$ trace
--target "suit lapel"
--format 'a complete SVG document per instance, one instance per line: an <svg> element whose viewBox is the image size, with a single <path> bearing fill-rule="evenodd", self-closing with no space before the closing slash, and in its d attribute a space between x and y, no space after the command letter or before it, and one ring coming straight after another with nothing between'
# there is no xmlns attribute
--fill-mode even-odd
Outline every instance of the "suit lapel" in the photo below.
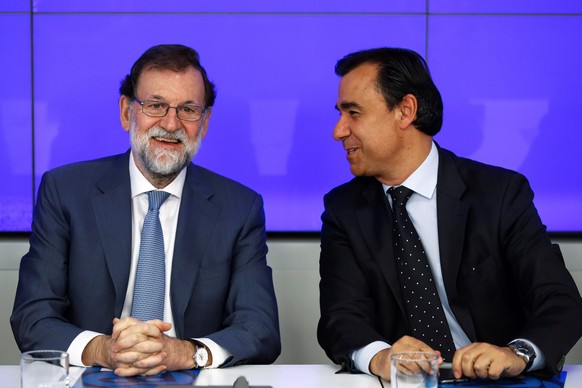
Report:
<svg viewBox="0 0 582 388"><path fill-rule="evenodd" d="M439 244L441 267L444 283L450 305L459 323L471 341L476 341L476 335L469 311L464 305L457 290L457 280L462 257L468 211L468 207L460 200L466 189L466 185L457 170L453 154L439 147L439 173L437 187L437 209Z"/></svg>
<svg viewBox="0 0 582 388"><path fill-rule="evenodd" d="M370 179L368 184L362 191L363 199L363 203L356 211L357 219L360 226L367 245L382 274L393 293L398 304L404 315L404 306L400 292L399 282L396 271L396 266L394 258L392 228L392 216L389 204L386 197L383 193L381 183L374 179Z"/></svg>
<svg viewBox="0 0 582 388"><path fill-rule="evenodd" d="M108 270L114 285L116 297L115 308L115 315L120 317L125 299L129 275L131 259L131 191L129 173L129 151L114 161L112 169L95 184L103 193L93 198L92 205L98 229L99 236L101 240Z"/></svg>
<svg viewBox="0 0 582 388"><path fill-rule="evenodd" d="M176 332L180 339L184 334L184 321L185 311L191 298L200 265L205 253L219 216L220 208L209 200L214 196L214 189L202 175L199 167L189 164L181 200L174 251L170 295Z"/></svg>

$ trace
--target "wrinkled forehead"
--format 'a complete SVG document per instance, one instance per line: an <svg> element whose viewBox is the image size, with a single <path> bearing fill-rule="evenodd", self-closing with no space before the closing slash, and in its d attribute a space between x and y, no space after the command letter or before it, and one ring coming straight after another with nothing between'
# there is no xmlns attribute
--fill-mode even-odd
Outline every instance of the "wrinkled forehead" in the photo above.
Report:
<svg viewBox="0 0 582 388"><path fill-rule="evenodd" d="M139 82L135 89L137 94L143 99L150 98L161 99L177 103L192 102L204 106L205 90L203 78L201 72L193 67L188 67L182 71L178 71L158 68L153 66L144 70L139 78Z"/></svg>

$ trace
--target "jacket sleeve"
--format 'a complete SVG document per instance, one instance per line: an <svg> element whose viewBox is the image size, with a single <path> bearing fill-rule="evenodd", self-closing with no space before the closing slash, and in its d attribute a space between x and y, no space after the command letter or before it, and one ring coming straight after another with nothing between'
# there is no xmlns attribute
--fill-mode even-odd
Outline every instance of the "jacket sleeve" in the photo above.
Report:
<svg viewBox="0 0 582 388"><path fill-rule="evenodd" d="M266 242L265 222L262 199L258 194L249 209L244 225L236 237L233 249L230 284L224 308L224 329L206 336L228 350L233 355L222 367L247 363L270 364L277 358L281 350L277 305L272 278L272 271L266 262L267 247Z"/></svg>
<svg viewBox="0 0 582 388"><path fill-rule="evenodd" d="M342 365L342 371L357 373L350 356L353 351L376 341L390 342L388 338L379 332L378 320L391 324L399 319L392 321L383 315L377 307L382 301L377 297L378 291L373 284L385 284L383 280L378 281L368 276L381 276L373 261L356 224L355 215L345 206L333 206L339 200L328 194L324 199L325 209L322 215L322 222L320 264L320 309L321 315L318 326L317 335L319 343L333 362ZM384 296L389 297L387 289ZM387 307L390 300L385 300Z"/></svg>
<svg viewBox="0 0 582 388"><path fill-rule="evenodd" d="M525 325L519 333L519 337L528 339L537 345L545 355L547 367L552 374L557 374L561 369L566 355L582 335L582 300L576 285L566 267L559 246L550 242L545 229L533 204L533 193L526 179L521 174L515 174L505 191L503 205L500 211L500 241L506 256L506 260L515 280L521 303L527 319Z"/></svg>
<svg viewBox="0 0 582 388"><path fill-rule="evenodd" d="M70 225L60 203L57 185L51 174L47 173L43 177L40 185L37 203L35 207L29 251L20 261L19 280L12 315L10 321L16 341L21 351L37 349L49 349L66 350L72 341L82 330L67 321L66 314L69 307L69 299L67 295L68 275L69 230Z"/></svg>

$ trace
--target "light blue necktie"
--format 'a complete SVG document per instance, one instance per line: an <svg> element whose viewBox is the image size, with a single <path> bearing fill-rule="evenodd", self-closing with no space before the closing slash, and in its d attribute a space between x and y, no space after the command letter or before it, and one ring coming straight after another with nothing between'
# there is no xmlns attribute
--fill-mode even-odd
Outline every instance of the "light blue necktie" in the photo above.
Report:
<svg viewBox="0 0 582 388"><path fill-rule="evenodd" d="M131 316L142 321L157 319L163 320L164 312L165 286L165 260L164 241L161 224L159 218L159 211L160 207L170 194L166 192L154 190L147 192L149 204L147 213L142 228L140 247L132 305Z"/></svg>

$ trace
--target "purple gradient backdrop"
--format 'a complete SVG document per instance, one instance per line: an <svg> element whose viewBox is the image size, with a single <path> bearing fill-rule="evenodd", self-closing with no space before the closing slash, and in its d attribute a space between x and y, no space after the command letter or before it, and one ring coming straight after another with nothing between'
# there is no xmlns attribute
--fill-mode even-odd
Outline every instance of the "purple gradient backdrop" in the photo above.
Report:
<svg viewBox="0 0 582 388"><path fill-rule="evenodd" d="M126 151L130 142L120 126L117 107L119 83L141 52L158 43L182 43L196 48L218 92L208 135L195 162L250 186L264 196L268 231L319 231L323 194L351 178L341 145L333 141L331 134L337 115L334 109L338 79L332 72L335 61L350 51L379 46L409 47L426 56L445 103L445 124L436 141L460 155L525 172L536 192L536 203L550 231L582 231L582 182L578 156L582 148L575 111L579 110L582 81L577 68L582 56L578 41L582 31L582 6L570 1L516 1L512 6L500 1L483 5L444 0L430 2L428 15L425 0L398 3L369 1L348 5L333 1L313 2L305 0L288 4L255 0L242 5L235 0L200 4L171 1L164 3L145 1L113 2L35 1L31 29L30 3L23 0L0 6L0 32L11 37L0 44L5 60L0 62L0 81L5 91L0 99L0 161L5 168L0 171L0 199L0 231L30 231L33 196L43 171L60 165ZM31 41L34 45L34 140L32 134Z"/></svg>
<svg viewBox="0 0 582 388"><path fill-rule="evenodd" d="M0 14L0 36L4 37L0 42L0 87L2 91L0 97L0 231L15 231L30 230L32 215L33 198L32 139L32 105L30 31L29 16L22 14Z"/></svg>

